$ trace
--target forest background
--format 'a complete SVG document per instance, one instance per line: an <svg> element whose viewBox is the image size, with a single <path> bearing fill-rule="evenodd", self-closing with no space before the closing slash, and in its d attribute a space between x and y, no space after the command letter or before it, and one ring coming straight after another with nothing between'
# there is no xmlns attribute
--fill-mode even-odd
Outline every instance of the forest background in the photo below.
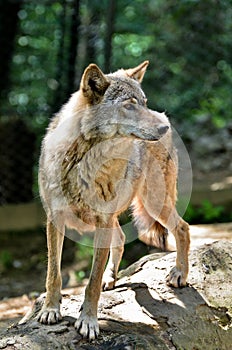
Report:
<svg viewBox="0 0 232 350"><path fill-rule="evenodd" d="M0 141L1 145L0 160L0 208L6 206L39 201L37 179L38 162L41 140L50 119L68 99L71 93L78 89L81 76L88 63L96 62L106 74L121 68L133 67L148 59L150 64L142 86L149 101L149 107L160 112L165 111L187 147L192 163L194 181L203 182L211 176L216 184L225 178L225 189L229 188L231 195L232 149L232 95L232 0L101 0L43 0L39 2L34 0L5 0L0 2ZM213 203L207 195L195 205L191 201L185 216L190 223L232 221L231 206ZM14 260L4 249L0 255L0 270L12 265Z"/></svg>
<svg viewBox="0 0 232 350"><path fill-rule="evenodd" d="M204 158L202 163L193 157L193 168L197 167L201 171L215 170L231 166L226 158L219 154L226 153L228 145L222 143L220 133L231 135L232 129L231 113L232 101L231 95L232 81L232 5L231 0L208 0L204 1L192 0L123 1L71 0L49 1L44 0L39 3L31 0L6 0L0 2L0 45L1 49L0 64L0 91L1 95L0 112L1 124L22 121L33 134L36 141L34 163L36 165L41 139L50 118L79 86L79 81L85 67L92 62L97 63L106 74L122 67L132 67L147 59L151 62L143 83L143 88L148 98L150 108L160 111L165 111L183 139L189 152L194 148L198 154ZM17 143L9 139L8 152L15 147L12 152L17 153L20 147L19 133ZM20 198L5 198L2 192L2 204L13 201L20 202ZM206 155L208 150L215 151L212 161L210 165ZM1 138L8 138L2 133ZM228 149L232 149L231 141ZM13 140L15 135L9 135ZM214 139L216 133L218 138Z"/></svg>

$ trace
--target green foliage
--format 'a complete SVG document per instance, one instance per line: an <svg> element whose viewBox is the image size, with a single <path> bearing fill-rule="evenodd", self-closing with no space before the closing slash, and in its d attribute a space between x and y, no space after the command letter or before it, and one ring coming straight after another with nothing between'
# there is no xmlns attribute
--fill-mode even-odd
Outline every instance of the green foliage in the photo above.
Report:
<svg viewBox="0 0 232 350"><path fill-rule="evenodd" d="M22 9L18 12L19 22L19 32L15 42L15 52L12 63L11 76L12 88L8 95L8 100L4 108L6 113L16 112L28 121L37 132L45 126L47 122L47 114L49 113L52 100L53 91L57 89L59 84L55 79L56 67L56 54L60 36L58 25L58 19L62 12L62 6L57 2L52 2L49 7L44 4L36 4L32 2L26 2Z"/></svg>
<svg viewBox="0 0 232 350"><path fill-rule="evenodd" d="M212 0L200 1L151 1L137 1L132 4L128 2L128 6L124 6L122 13L118 18L118 27L119 33L114 33L114 65L120 62L119 66L124 65L125 57L129 65L140 55L141 59L150 59L150 75L145 77L145 89L148 95L151 106L158 109L165 110L174 115L176 120L180 122L188 116L188 124L195 123L195 114L211 114L216 127L221 127L225 122L230 120L230 112L232 101L230 94L232 84L231 77L231 61L232 43L228 41L231 30L231 14L229 2L216 2ZM127 44L127 39L131 36L132 40ZM133 40L131 32L135 35Z"/></svg>
<svg viewBox="0 0 232 350"><path fill-rule="evenodd" d="M166 110L174 116L176 121L182 122L188 115L188 124L194 123L199 115L211 114L215 128L222 127L230 120L230 111L232 106L231 91L232 84L231 55L232 50L231 33L231 2L209 0L203 1L181 0L152 1L138 0L133 2L119 0L116 7L114 31L112 41L112 68L128 67L136 65L146 58L150 60L149 74L145 77L144 88L149 98L150 106L160 110ZM19 32L15 42L15 53L13 57L11 72L12 89L9 91L8 100L4 102L1 108L7 113L16 112L28 121L38 133L42 132L47 122L47 117L51 114L54 97L59 89L64 89L64 75L67 70L68 61L69 29L72 12L72 0L64 7L65 2L45 0L39 4L34 1L26 1L19 13ZM77 34L80 38L80 44L78 48L78 61L76 67L77 84L84 67L88 61L88 51L86 47L89 33L93 33L91 46L95 53L95 61L102 66L104 62L104 41L106 26L105 19L107 14L108 2L98 2L80 1L80 7L81 25ZM67 62L60 73L59 65L60 53ZM67 18L63 24L66 30L62 33L62 22L63 18ZM63 51L59 52L61 45L63 39ZM64 101L61 100L57 110Z"/></svg>
<svg viewBox="0 0 232 350"><path fill-rule="evenodd" d="M221 222L225 221L225 217L228 215L225 213L225 209L222 205L215 206L209 201L208 200L204 200L201 206L194 206L190 204L188 207L184 216L184 218L188 223L193 224L206 223Z"/></svg>
<svg viewBox="0 0 232 350"><path fill-rule="evenodd" d="M148 107L161 111L167 111L172 123L178 125L178 130L187 140L189 131L200 137L206 134L217 133L218 129L226 127L231 121L232 100L231 96L232 84L232 40L231 1L199 0L119 0L115 1L116 7L111 45L112 49L111 65L112 71L122 67L132 67L149 58L150 64L142 86L148 98ZM70 59L70 32L75 1L44 0L40 2L33 0L25 0L18 14L18 32L14 44L14 53L11 64L11 88L6 99L0 103L0 115L7 117L17 115L25 120L37 135L37 144L39 145L50 117L66 101L67 79ZM78 90L80 78L86 65L93 61L103 67L106 60L105 53L105 41L107 29L107 18L110 2L105 0L100 1L80 0L80 24L75 34L79 39L77 47L73 48L78 53L75 68L75 85ZM210 120L206 128L202 128L201 120ZM37 193L37 186L35 181L35 193ZM204 210L212 212L208 207Z"/></svg>
<svg viewBox="0 0 232 350"><path fill-rule="evenodd" d="M83 236L80 241L77 245L76 260L78 261L82 261L82 267L75 272L75 276L78 283L82 282L83 279L88 277L91 269L91 267L93 256L93 240L87 236Z"/></svg>
<svg viewBox="0 0 232 350"><path fill-rule="evenodd" d="M3 271L8 269L12 267L13 265L13 258L11 254L8 250L2 250L0 253L0 270L4 270Z"/></svg>

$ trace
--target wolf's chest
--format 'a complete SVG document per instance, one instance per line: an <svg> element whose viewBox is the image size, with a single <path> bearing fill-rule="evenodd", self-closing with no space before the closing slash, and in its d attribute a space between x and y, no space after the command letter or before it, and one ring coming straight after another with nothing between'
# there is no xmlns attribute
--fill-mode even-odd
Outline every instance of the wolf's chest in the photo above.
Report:
<svg viewBox="0 0 232 350"><path fill-rule="evenodd" d="M120 207L124 207L132 198L136 189L136 184L141 175L142 169L140 162L138 160L138 150L133 143L125 143L125 139L115 139L113 140L106 140L91 147L85 154L81 156L78 147L73 147L66 155L62 163L61 175L61 185L63 193L68 203L75 206L90 207L96 211L109 210L118 211Z"/></svg>

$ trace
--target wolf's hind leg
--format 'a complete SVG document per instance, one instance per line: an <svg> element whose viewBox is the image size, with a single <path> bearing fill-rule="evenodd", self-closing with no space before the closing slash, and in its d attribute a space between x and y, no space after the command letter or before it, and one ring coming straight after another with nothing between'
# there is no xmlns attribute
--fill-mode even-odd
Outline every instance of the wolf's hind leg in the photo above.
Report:
<svg viewBox="0 0 232 350"><path fill-rule="evenodd" d="M170 208L165 207L160 215L159 220L163 226L167 227L169 231L173 232L176 242L177 253L176 262L176 266L172 268L166 280L168 284L172 286L177 287L185 286L187 278L188 272L188 256L190 244L189 226L178 214L175 208L170 209Z"/></svg>
<svg viewBox="0 0 232 350"><path fill-rule="evenodd" d="M58 322L62 319L60 311L61 295L61 289L62 283L60 267L61 263L61 259L62 251L64 236L64 232L59 232L58 228L51 222L53 221L48 220L47 225L47 234L48 256L48 264L46 284L46 291L47 289L46 298L44 304L41 310L38 315L38 321L45 324L53 324Z"/></svg>
<svg viewBox="0 0 232 350"><path fill-rule="evenodd" d="M164 227L157 221L156 222L153 218L153 221L149 227L147 229L139 230L139 239L147 245L149 246L153 246L160 249L164 251L168 251L169 250L168 245L168 230Z"/></svg>
<svg viewBox="0 0 232 350"><path fill-rule="evenodd" d="M148 213L141 200L138 197L133 200L133 215L136 226L138 230L138 237L141 241L150 246L154 246L164 251L168 251L168 230L157 221Z"/></svg>
<svg viewBox="0 0 232 350"><path fill-rule="evenodd" d="M116 280L117 280L117 274L124 250L125 237L123 232L119 224L118 220L115 220L115 225L112 231L112 241L110 249L110 254L106 269L105 270L103 277L102 286L103 290L109 290L114 288Z"/></svg>

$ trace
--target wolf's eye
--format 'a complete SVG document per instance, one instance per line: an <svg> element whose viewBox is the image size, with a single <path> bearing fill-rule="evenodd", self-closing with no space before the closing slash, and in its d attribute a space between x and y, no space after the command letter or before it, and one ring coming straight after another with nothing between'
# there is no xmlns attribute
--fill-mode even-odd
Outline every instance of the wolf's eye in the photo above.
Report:
<svg viewBox="0 0 232 350"><path fill-rule="evenodd" d="M133 103L126 103L125 105L124 103L124 108L131 111L135 110L135 104Z"/></svg>
<svg viewBox="0 0 232 350"><path fill-rule="evenodd" d="M138 102L139 101L135 98L131 98L130 102L134 103L132 104L137 104Z"/></svg>

